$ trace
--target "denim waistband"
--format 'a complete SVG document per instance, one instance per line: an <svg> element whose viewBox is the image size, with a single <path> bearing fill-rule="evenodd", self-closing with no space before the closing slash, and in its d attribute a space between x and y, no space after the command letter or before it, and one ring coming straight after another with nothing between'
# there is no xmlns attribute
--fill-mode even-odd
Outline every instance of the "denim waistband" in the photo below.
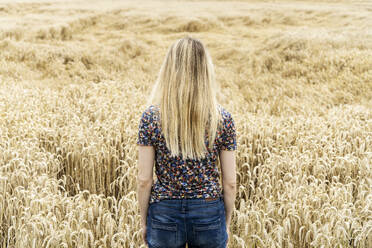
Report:
<svg viewBox="0 0 372 248"><path fill-rule="evenodd" d="M218 199L214 200L210 201L211 200L206 200L206 198L182 198L178 199L172 198L174 199L168 198L162 199L158 202L169 203L179 203L183 202L192 203L207 203L219 201L223 201L223 197L221 196L219 197L215 197Z"/></svg>

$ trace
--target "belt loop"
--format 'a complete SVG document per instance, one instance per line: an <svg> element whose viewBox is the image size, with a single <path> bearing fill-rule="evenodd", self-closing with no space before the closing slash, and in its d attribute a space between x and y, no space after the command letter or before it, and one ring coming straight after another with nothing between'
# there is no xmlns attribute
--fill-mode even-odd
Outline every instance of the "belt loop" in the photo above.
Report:
<svg viewBox="0 0 372 248"><path fill-rule="evenodd" d="M187 200L184 198L182 198L181 201L181 211L184 212L186 211L187 207Z"/></svg>

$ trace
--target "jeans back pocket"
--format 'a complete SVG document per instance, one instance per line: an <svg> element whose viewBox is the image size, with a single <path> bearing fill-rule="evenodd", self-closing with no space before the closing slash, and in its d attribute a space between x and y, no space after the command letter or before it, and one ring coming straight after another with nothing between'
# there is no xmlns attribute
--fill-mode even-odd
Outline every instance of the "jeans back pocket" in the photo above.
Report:
<svg viewBox="0 0 372 248"><path fill-rule="evenodd" d="M222 219L219 218L215 219L195 221L193 224L193 228L194 236L193 245L200 247L216 247L221 244L223 240L222 237L222 225L221 220Z"/></svg>
<svg viewBox="0 0 372 248"><path fill-rule="evenodd" d="M164 248L169 247L173 247L177 242L177 223L175 222L166 222L154 219L155 218L149 218L151 219L150 228L150 237L148 241L153 247Z"/></svg>

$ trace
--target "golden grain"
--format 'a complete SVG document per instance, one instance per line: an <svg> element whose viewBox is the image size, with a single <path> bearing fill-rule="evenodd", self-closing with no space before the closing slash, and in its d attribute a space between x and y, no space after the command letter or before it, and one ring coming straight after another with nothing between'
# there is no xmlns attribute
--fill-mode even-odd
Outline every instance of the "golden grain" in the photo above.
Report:
<svg viewBox="0 0 372 248"><path fill-rule="evenodd" d="M370 4L366 1L294 1L278 2L242 1L232 3L228 1L172 1L156 0L137 5L129 1L115 1L108 4L101 1L45 1L38 3L1 1L0 7L0 73L0 247L142 247L138 206L136 198L137 125L147 97L167 48L176 39L190 34L204 41L210 51L222 91L219 100L232 114L236 123L238 140L237 161L238 192L230 232L229 247L372 247L372 111L372 46Z"/></svg>

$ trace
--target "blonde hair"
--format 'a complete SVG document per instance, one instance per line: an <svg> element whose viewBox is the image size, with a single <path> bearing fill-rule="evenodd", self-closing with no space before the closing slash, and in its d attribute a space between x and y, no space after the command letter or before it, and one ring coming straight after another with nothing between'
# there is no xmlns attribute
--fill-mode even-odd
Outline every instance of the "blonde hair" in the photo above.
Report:
<svg viewBox="0 0 372 248"><path fill-rule="evenodd" d="M219 86L215 81L214 69L210 55L200 40L187 36L178 40L169 47L167 54L161 67L156 81L147 104L157 105L160 110L161 129L165 139L167 148L171 151L171 156L178 156L182 153L182 159L201 159L206 156L207 148L205 141L206 134L208 137L208 149L212 151L215 138L222 119L216 96L216 91Z"/></svg>

